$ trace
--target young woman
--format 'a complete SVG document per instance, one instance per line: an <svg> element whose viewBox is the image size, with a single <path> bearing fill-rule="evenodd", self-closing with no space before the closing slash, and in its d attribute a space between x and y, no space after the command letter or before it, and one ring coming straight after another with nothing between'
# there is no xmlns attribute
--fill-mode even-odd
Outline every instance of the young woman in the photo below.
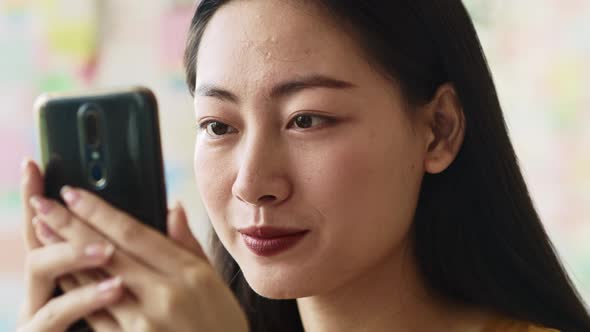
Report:
<svg viewBox="0 0 590 332"><path fill-rule="evenodd" d="M58 331L83 317L98 331L590 331L590 317L559 262L534 209L510 143L495 88L471 21L460 0L355 1L351 0L282 1L254 0L201 0L191 24L185 58L188 84L194 99L198 128L194 166L198 187L213 227L214 268L189 230L181 207L169 212L169 237L160 236L86 191L67 187L62 191L67 208L41 197L41 174L33 162L24 162L23 196L25 203L28 254L27 275L29 294L23 308L23 331ZM111 278L96 285L101 277L83 269L95 266ZM50 299L56 280L67 294Z"/></svg>

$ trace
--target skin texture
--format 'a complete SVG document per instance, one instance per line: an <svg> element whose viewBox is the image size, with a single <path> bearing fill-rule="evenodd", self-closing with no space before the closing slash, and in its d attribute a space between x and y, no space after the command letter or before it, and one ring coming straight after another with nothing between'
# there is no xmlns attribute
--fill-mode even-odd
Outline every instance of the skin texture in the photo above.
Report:
<svg viewBox="0 0 590 332"><path fill-rule="evenodd" d="M209 263L200 245L191 232L183 209L180 205L169 211L167 237L112 206L90 192L65 186L60 193L67 206L41 196L42 175L33 161L24 161L22 190L25 212L25 241L27 249L26 279L27 295L22 303L19 331L63 331L75 321L85 317L94 331L196 331L248 331L247 320L236 299ZM86 269L96 267L102 274L112 276L106 288L94 271ZM51 294L57 281L63 288L66 294L52 298Z"/></svg>
<svg viewBox="0 0 590 332"><path fill-rule="evenodd" d="M296 298L306 331L361 331L402 330L431 331L444 327L459 331L478 331L487 316L446 302L428 293L416 268L413 256L410 230L423 174L444 172L456 156L462 143L465 125L461 106L451 84L442 85L431 102L412 109L406 104L398 86L369 64L355 41L327 14L309 4L261 0L257 1L234 1L218 10L206 28L197 57L195 107L196 120L200 127L195 148L194 166L199 190L214 228L223 244L238 263L249 285L262 296L278 299ZM292 249L272 257L258 257L246 247L237 229L255 225L285 227L310 230L305 238ZM287 95L273 96L273 88L283 82L303 79L320 75L350 83L348 87L299 89ZM299 114L313 115L312 126L302 128L292 121ZM212 124L225 130L213 131Z"/></svg>
<svg viewBox="0 0 590 332"><path fill-rule="evenodd" d="M441 85L433 100L419 107L409 108L396 85L367 63L356 43L327 14L302 2L254 0L233 2L219 10L206 29L198 58L195 106L197 122L205 128L199 132L195 147L195 170L199 189L217 235L239 264L246 279L256 292L270 298L296 298L306 331L481 331L488 315L441 300L426 291L413 259L410 229L422 178L425 172L442 173L454 159L463 141L464 118L452 84ZM158 234L90 193L74 188L62 192L67 208L42 197L42 174L33 162L26 161L23 168L23 192L28 293L23 305L20 327L22 331L56 331L85 316L96 331L194 331L196 326L205 331L247 331L246 318L233 295L208 261L190 230L182 208L169 211L169 236ZM287 252L263 259L248 251L236 229L254 225L269 225L310 230L302 242ZM114 245L108 255L88 259L83 253L88 244ZM102 276L121 277L107 295L96 291ZM326 76L341 82L313 88L280 84L292 80L326 84ZM227 124L225 135L218 138L210 125L212 120ZM57 281L67 294L51 300L51 291ZM297 115L307 115L308 128L292 121ZM84 267L97 267L101 274L92 273ZM232 95L213 90L213 86L229 91Z"/></svg>

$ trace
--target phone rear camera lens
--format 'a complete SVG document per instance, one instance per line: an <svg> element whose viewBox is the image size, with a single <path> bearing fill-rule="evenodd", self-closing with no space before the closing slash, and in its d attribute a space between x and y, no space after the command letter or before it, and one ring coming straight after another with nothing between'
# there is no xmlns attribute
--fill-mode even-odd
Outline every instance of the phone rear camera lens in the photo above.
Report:
<svg viewBox="0 0 590 332"><path fill-rule="evenodd" d="M88 171L89 171L89 177L92 184L94 186L98 188L102 188L106 184L105 171L101 164L97 162L93 162L91 163L90 163Z"/></svg>
<svg viewBox="0 0 590 332"><path fill-rule="evenodd" d="M94 146L98 145L100 141L99 136L99 119L97 113L94 111L90 111L85 114L85 131L87 144Z"/></svg>
<svg viewBox="0 0 590 332"><path fill-rule="evenodd" d="M102 173L102 169L96 163L91 169L91 173L92 179L96 182L100 181L103 177Z"/></svg>

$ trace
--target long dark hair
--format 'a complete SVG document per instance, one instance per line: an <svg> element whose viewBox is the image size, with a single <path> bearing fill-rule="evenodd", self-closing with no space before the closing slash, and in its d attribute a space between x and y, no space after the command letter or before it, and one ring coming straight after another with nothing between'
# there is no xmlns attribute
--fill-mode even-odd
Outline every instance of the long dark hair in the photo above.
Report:
<svg viewBox="0 0 590 332"><path fill-rule="evenodd" d="M399 83L409 103L416 105L429 101L442 83L449 82L454 86L462 104L466 120L466 131L463 145L454 162L443 173L424 176L412 230L417 261L429 289L449 299L502 314L509 318L530 322L564 331L590 331L590 319L587 310L564 270L534 208L509 137L491 74L471 19L461 0L402 0L394 1L372 0L316 0L317 4L325 8L356 36L372 65L379 67L385 76ZM215 264L243 306L249 318L252 331L303 331L295 300L272 300L259 296L248 285L235 261L212 232L211 242ZM196 74L196 57L203 32L212 15L229 0L201 0L191 23L185 56L186 77L190 92L194 94Z"/></svg>

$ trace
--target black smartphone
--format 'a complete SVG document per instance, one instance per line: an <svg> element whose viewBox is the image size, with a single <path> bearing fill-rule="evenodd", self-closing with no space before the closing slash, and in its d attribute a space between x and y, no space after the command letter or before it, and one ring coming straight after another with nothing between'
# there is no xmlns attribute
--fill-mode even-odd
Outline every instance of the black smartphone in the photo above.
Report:
<svg viewBox="0 0 590 332"><path fill-rule="evenodd" d="M117 208L125 211L147 225L166 234L166 223L167 209L163 162L161 148L157 102L154 94L146 87L131 87L122 89L95 91L87 93L45 94L38 97L35 103L35 116L37 123L41 162L41 166L44 172L45 196L63 202L60 196L60 190L65 185L86 189L95 193ZM83 320L71 326L67 331L92 331ZM55 295L61 294L59 287Z"/></svg>

